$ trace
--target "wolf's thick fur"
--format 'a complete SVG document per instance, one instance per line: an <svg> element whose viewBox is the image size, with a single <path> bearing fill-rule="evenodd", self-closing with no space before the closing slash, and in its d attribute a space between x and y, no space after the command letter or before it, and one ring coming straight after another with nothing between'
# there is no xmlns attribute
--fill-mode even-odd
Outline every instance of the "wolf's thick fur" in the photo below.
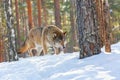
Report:
<svg viewBox="0 0 120 80"><path fill-rule="evenodd" d="M29 51L33 49L36 49L39 54L38 54L39 56L42 51L43 51L44 54L48 53L47 52L48 47L53 47L56 54L60 53L59 52L58 49L60 48L64 48L65 46L65 32L64 32L60 29L57 27L53 25L51 25L46 27L42 28L44 27L39 27L31 29L23 45L19 50L18 52L21 53L26 53L24 52Z"/></svg>

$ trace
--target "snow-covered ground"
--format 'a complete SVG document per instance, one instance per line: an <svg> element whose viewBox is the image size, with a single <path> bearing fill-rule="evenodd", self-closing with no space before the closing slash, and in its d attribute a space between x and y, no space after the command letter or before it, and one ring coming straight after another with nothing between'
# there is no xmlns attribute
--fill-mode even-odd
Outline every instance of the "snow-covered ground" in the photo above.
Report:
<svg viewBox="0 0 120 80"><path fill-rule="evenodd" d="M105 54L104 49L103 47L102 52L103 53L93 56L83 59L77 59L79 58L79 54L78 52L65 54L55 55L49 55L38 57L24 58L26 59L21 58L19 61L11 62L6 62L0 63L0 80L120 80L120 41L119 43L112 45L112 52L108 54Z"/></svg>

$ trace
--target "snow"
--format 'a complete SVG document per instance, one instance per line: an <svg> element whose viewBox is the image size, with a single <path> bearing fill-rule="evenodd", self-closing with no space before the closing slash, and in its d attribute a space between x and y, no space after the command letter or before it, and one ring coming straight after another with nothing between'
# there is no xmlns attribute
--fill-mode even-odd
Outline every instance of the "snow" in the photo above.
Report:
<svg viewBox="0 0 120 80"><path fill-rule="evenodd" d="M120 42L116 44L113 44L112 47L112 52L106 54L104 50L104 46L101 50L102 50L101 54L100 54L86 58L82 59L79 59L79 52L70 53L66 54L54 55L47 55L38 57L20 58L20 60L19 61L11 62L6 62L0 63L0 80L119 80L120 78Z"/></svg>

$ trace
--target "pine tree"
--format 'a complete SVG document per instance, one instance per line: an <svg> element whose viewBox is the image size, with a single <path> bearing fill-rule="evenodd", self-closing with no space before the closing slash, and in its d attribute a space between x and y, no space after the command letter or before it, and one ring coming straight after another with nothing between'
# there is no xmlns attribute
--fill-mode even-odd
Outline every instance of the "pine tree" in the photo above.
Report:
<svg viewBox="0 0 120 80"><path fill-rule="evenodd" d="M37 4L38 12L38 25L40 28L41 24L41 0L37 0Z"/></svg>
<svg viewBox="0 0 120 80"><path fill-rule="evenodd" d="M98 27L97 16L95 5L95 0L77 0L77 24L79 32L79 37L80 53L80 58L83 58L97 54L98 54L101 52L100 48L101 50L100 44L99 29Z"/></svg>
<svg viewBox="0 0 120 80"><path fill-rule="evenodd" d="M46 6L46 1L45 0L41 0L42 4L43 12L44 22L43 20L43 25L46 25L44 26L48 25L48 14L47 16L48 12Z"/></svg>
<svg viewBox="0 0 120 80"><path fill-rule="evenodd" d="M54 0L54 4L55 12L55 25L59 27L59 28L63 28L61 26L61 22L60 9L60 4L59 0Z"/></svg>
<svg viewBox="0 0 120 80"><path fill-rule="evenodd" d="M19 19L19 14L18 10L19 12L18 7L18 0L15 0L15 7L16 15L17 27L17 45L18 49L21 41L20 40L20 32Z"/></svg>
<svg viewBox="0 0 120 80"><path fill-rule="evenodd" d="M28 23L29 29L33 28L33 24L32 17L32 9L31 0L26 0L27 4L28 14Z"/></svg>

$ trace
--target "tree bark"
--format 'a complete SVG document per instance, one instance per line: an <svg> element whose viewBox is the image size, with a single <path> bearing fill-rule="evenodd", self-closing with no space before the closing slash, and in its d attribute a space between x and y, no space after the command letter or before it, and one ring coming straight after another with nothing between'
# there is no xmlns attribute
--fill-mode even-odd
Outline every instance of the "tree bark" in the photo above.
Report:
<svg viewBox="0 0 120 80"><path fill-rule="evenodd" d="M3 32L4 32L3 27L2 27L2 13L1 12L2 12L2 9L0 8L0 62L3 62L4 61L4 58L3 58L4 57L3 54L4 54L4 48L3 48L4 45L3 45L4 43L3 43ZM0 1L1 4L2 4L2 1ZM1 7L1 6L0 6Z"/></svg>
<svg viewBox="0 0 120 80"><path fill-rule="evenodd" d="M41 0L37 0L37 4L38 12L38 26L41 27Z"/></svg>
<svg viewBox="0 0 120 80"><path fill-rule="evenodd" d="M47 13L46 5L44 4L46 4L45 0L42 0L43 13L44 19L44 24L45 26L48 25L47 15L48 11Z"/></svg>
<svg viewBox="0 0 120 80"><path fill-rule="evenodd" d="M4 0L4 4L5 14L6 21L7 31L8 45L7 43L8 49L7 48L8 57L9 57L8 61L14 61L18 60L18 58L16 48L16 42L15 38L16 40L15 30L13 26L14 23L13 22L12 7L12 1L10 0Z"/></svg>
<svg viewBox="0 0 120 80"><path fill-rule="evenodd" d="M18 0L15 0L15 7L16 15L17 27L17 45L18 49L21 41L20 40L20 29L19 22L19 18L18 5Z"/></svg>
<svg viewBox="0 0 120 80"><path fill-rule="evenodd" d="M5 61L4 57L5 59L4 52L4 46L3 35L4 31L1 24L3 24L1 22L1 18L0 21L0 62L1 62ZM0 15L0 17L1 17L1 16Z"/></svg>
<svg viewBox="0 0 120 80"><path fill-rule="evenodd" d="M105 50L107 52L111 52L110 43L110 16L109 7L108 0L104 0L103 4L104 8L103 11L104 9L103 13L104 11L104 18L103 16L104 24L104 36Z"/></svg>
<svg viewBox="0 0 120 80"><path fill-rule="evenodd" d="M110 38L111 32L110 19L109 6L107 5L109 5L107 0L102 0L104 1L98 0L96 0L96 6L97 14L98 22L100 29L100 33L99 33L101 41L101 46L102 48L105 44L105 50L106 52L110 52L111 51L110 47L110 43L111 39Z"/></svg>
<svg viewBox="0 0 120 80"><path fill-rule="evenodd" d="M60 4L59 0L54 0L54 4L55 12L55 25L59 27L59 28L63 28L61 26L61 22L60 9Z"/></svg>
<svg viewBox="0 0 120 80"><path fill-rule="evenodd" d="M99 30L97 22L97 17L96 17L97 15L95 7L95 0L77 0L77 24L79 32L79 38L80 54L80 59L90 56L97 54L99 54L101 51L100 43Z"/></svg>
<svg viewBox="0 0 120 80"><path fill-rule="evenodd" d="M27 4L28 14L28 23L29 29L33 28L32 15L32 11L31 0L26 0Z"/></svg>
<svg viewBox="0 0 120 80"><path fill-rule="evenodd" d="M75 29L76 31L75 26L75 22L74 18L75 20L74 13L75 13L74 8L75 8L74 5L74 0L70 0L70 26L71 24L70 33L70 39L68 49L69 51L67 52L74 52L74 48L76 41L76 34L75 36L76 32Z"/></svg>
<svg viewBox="0 0 120 80"><path fill-rule="evenodd" d="M1 62L5 61L4 57L5 59L4 52L4 44L3 46L4 43L2 37L0 35L0 62Z"/></svg>

